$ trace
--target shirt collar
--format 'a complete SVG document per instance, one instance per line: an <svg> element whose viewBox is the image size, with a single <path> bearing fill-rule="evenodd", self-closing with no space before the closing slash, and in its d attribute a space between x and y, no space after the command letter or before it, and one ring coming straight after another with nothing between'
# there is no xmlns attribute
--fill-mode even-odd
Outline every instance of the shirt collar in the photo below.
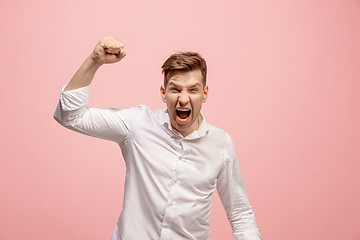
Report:
<svg viewBox="0 0 360 240"><path fill-rule="evenodd" d="M169 115L167 111L167 109L163 109L162 111L161 109L161 114L160 119L161 123L164 127L166 132L171 136L176 138L191 139L196 139L204 136L209 133L208 125L202 112L200 112L201 115L203 119L198 129L192 132L192 133L185 137L183 137L180 133L173 129L171 124Z"/></svg>

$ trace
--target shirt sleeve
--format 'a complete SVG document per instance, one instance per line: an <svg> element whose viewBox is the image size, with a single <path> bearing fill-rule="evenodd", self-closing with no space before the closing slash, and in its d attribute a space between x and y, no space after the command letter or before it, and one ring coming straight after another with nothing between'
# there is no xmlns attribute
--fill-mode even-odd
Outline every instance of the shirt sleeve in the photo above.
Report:
<svg viewBox="0 0 360 240"><path fill-rule="evenodd" d="M144 108L144 106L140 106L133 108L125 108L121 109L113 108L100 108L88 107L87 105L90 93L90 86L85 87L64 92L65 85L60 94L60 98L56 109L54 115L55 120L65 127L78 132L88 135L116 142L121 142L126 138L134 124L136 123Z"/></svg>
<svg viewBox="0 0 360 240"><path fill-rule="evenodd" d="M227 214L228 219L232 228L235 240L262 240L259 230L257 226L254 214L250 204L248 198L243 179L241 174L239 165L237 159L235 148L231 140L230 136L228 136L227 143L224 159L224 164L222 169L219 174L217 182L217 190L223 205Z"/></svg>

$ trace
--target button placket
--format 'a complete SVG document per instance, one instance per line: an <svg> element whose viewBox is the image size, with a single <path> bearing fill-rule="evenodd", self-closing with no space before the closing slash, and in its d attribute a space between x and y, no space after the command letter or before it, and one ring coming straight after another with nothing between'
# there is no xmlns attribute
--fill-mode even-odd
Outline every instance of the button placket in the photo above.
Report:
<svg viewBox="0 0 360 240"><path fill-rule="evenodd" d="M182 145L181 148L179 150L175 159L174 168L172 169L171 176L171 185L169 186L168 193L168 201L166 206L164 210L163 221L162 229L166 229L170 228L169 224L165 222L170 219L167 218L169 217L167 213L170 211L174 211L169 209L171 209L175 206L175 202L173 197L175 184L178 184L179 182L178 176L179 166L182 162L183 161L183 157L184 151Z"/></svg>

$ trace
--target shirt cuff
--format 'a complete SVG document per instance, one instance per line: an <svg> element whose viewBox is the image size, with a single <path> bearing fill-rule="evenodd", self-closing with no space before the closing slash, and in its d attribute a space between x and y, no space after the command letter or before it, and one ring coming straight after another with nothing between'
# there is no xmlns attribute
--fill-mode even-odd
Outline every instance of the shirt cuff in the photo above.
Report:
<svg viewBox="0 0 360 240"><path fill-rule="evenodd" d="M252 231L248 231L240 233L233 233L233 235L235 238L235 240L262 240L262 238L260 234L259 230L250 230Z"/></svg>
<svg viewBox="0 0 360 240"><path fill-rule="evenodd" d="M76 110L88 104L90 92L90 85L80 88L67 91L64 91L64 88L68 85L65 85L62 89L60 95L61 108L65 111Z"/></svg>

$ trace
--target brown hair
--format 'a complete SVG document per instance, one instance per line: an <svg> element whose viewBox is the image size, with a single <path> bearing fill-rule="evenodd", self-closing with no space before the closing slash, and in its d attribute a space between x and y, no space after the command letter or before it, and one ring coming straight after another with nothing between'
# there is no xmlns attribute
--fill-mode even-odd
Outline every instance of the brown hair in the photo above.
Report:
<svg viewBox="0 0 360 240"><path fill-rule="evenodd" d="M162 72L164 75L164 87L166 88L167 85L170 78L177 72L186 72L198 69L201 71L202 77L203 87L207 86L206 85L206 81L207 69L206 62L198 53L194 52L180 52L170 56L164 63L162 66Z"/></svg>

